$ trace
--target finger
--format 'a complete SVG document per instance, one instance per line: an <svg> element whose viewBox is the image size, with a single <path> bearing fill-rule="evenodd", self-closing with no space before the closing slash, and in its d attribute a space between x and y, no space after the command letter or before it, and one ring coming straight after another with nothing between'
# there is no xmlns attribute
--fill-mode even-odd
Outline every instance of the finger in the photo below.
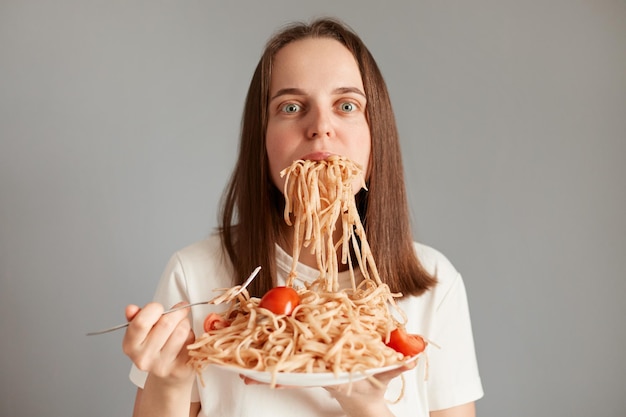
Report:
<svg viewBox="0 0 626 417"><path fill-rule="evenodd" d="M159 304L151 303L146 305L143 309L133 305L127 307L127 313L134 314L132 319L124 336L123 343L123 349L126 354L132 358L138 354L141 349L141 347L147 337L149 332L154 324L160 316L163 309Z"/></svg>
<svg viewBox="0 0 626 417"><path fill-rule="evenodd" d="M157 303L147 303L144 307L137 311L133 318L130 322L127 333L134 339L138 341L141 340L142 344L154 326L160 318L164 310L162 305Z"/></svg>
<svg viewBox="0 0 626 417"><path fill-rule="evenodd" d="M189 319L186 317L180 321L172 331L160 350L160 357L165 362L185 362L188 357L188 353L187 346L190 342L190 340L195 339Z"/></svg>
<svg viewBox="0 0 626 417"><path fill-rule="evenodd" d="M380 383L386 384L393 379L397 377L403 373L412 369L417 366L417 360L412 360L407 362L401 366L395 369L374 375L374 376Z"/></svg>
<svg viewBox="0 0 626 417"><path fill-rule="evenodd" d="M137 313L141 310L139 306L132 304L126 306L125 312L126 320L130 322L135 317Z"/></svg>
<svg viewBox="0 0 626 417"><path fill-rule="evenodd" d="M187 338L184 342L182 346L176 359L177 366L184 368L193 369L189 364L189 351L187 346L195 342L196 338L190 324L190 329L189 329Z"/></svg>
<svg viewBox="0 0 626 417"><path fill-rule="evenodd" d="M159 314L155 322L150 326L142 344L142 348L148 352L155 353L161 351L181 321L187 319L188 313L188 309L185 309L166 314ZM186 331L183 338L187 338L187 332ZM139 314L133 322L140 318ZM151 315L149 319L150 320L154 319ZM146 329L142 329L144 332Z"/></svg>
<svg viewBox="0 0 626 417"><path fill-rule="evenodd" d="M183 361L186 365L189 359L189 351L188 346L196 342L196 337L190 322L190 328L188 332L188 336L184 343L184 344L177 359L180 361Z"/></svg>
<svg viewBox="0 0 626 417"><path fill-rule="evenodd" d="M239 376L242 381L243 381L245 385L260 385L271 386L271 384L266 382L259 381L241 374ZM300 388L299 387L293 386L276 384L273 388L276 389Z"/></svg>
<svg viewBox="0 0 626 417"><path fill-rule="evenodd" d="M124 351L141 370L155 370L161 374L171 366L184 346L185 340L189 339L190 326L187 316L188 309L186 309L163 315L163 306L157 303L149 303L135 315L128 328L123 345ZM184 321L180 329L176 330L179 324Z"/></svg>
<svg viewBox="0 0 626 417"><path fill-rule="evenodd" d="M177 303L170 307L170 309L174 309L189 304L189 303L185 301L181 301Z"/></svg>
<svg viewBox="0 0 626 417"><path fill-rule="evenodd" d="M242 381L243 381L245 385L266 385L266 383L261 382L240 374L239 376Z"/></svg>

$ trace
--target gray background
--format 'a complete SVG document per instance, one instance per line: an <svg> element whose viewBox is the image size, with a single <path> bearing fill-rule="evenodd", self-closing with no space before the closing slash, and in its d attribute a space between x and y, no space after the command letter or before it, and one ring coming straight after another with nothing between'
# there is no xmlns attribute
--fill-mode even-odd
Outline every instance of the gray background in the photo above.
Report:
<svg viewBox="0 0 626 417"><path fill-rule="evenodd" d="M345 19L366 40L388 82L401 133L416 238L443 251L464 275L470 299L479 363L487 396L477 404L481 416L626 416L625 302L626 204L626 2L620 1L414 1L392 2L335 1L300 2L152 1L5 1L0 2L0 416L99 416L130 415L134 390L127 378L129 362L120 349L121 333L89 338L84 333L121 321L126 303L147 303L168 257L175 250L207 235L215 225L218 199L234 162L244 93L265 40L279 26L291 20L329 14Z"/></svg>

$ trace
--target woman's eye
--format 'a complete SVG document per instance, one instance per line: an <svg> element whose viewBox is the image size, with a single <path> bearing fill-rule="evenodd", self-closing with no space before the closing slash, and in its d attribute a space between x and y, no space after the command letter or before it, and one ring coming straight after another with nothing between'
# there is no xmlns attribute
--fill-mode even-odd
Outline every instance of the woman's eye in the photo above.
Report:
<svg viewBox="0 0 626 417"><path fill-rule="evenodd" d="M286 113L295 113L301 110L301 107L297 104L293 103L289 103L282 106L281 111L285 112Z"/></svg>
<svg viewBox="0 0 626 417"><path fill-rule="evenodd" d="M355 109L356 111L356 105L355 107L354 103L348 102L343 102L342 104L341 102L340 109L344 112L353 112Z"/></svg>

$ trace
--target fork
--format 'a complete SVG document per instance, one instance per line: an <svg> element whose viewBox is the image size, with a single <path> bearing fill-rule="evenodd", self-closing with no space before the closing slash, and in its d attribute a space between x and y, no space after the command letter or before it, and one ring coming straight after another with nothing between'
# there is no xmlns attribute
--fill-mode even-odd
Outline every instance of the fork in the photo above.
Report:
<svg viewBox="0 0 626 417"><path fill-rule="evenodd" d="M107 333L124 328L129 326L130 322L126 322L121 324L97 331L87 333L86 336L91 336L103 334ZM177 311L190 307L198 305L207 304L211 303L212 299L208 301L203 301L187 304L172 308L163 312L162 315L165 315ZM241 293L252 281L256 276L261 269L261 266L258 266L248 277L240 289L236 291L233 295L233 297Z"/></svg>

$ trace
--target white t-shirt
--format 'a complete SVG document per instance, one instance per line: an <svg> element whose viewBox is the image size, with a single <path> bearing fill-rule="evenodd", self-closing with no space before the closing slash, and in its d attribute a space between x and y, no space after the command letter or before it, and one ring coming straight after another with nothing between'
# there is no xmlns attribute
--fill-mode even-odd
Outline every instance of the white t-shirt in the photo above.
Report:
<svg viewBox="0 0 626 417"><path fill-rule="evenodd" d="M398 403L389 405L395 416L428 417L429 411L444 409L474 401L482 397L483 392L478 370L465 289L461 276L441 253L427 246L415 242L415 250L424 267L438 277L437 285L419 297L409 296L397 302L408 316L407 332L420 334L432 342L426 349L427 360L420 359L417 367L404 373L404 394ZM204 386L196 381L190 402L202 402L201 415L215 417L249 416L260 417L297 417L345 416L338 404L324 388L272 389L264 385L245 385L236 373L209 366L203 373ZM214 235L173 254L159 283L154 299L167 308L183 300L191 303L211 299L218 294L213 290L232 287L232 268L222 251L219 236ZM191 314L193 330L197 336L203 334L203 320L209 312L222 310L224 306L202 305L192 308ZM292 258L277 246L277 266L278 284L283 285L292 263ZM318 270L298 263L297 270L299 279L314 280L318 275ZM391 381L386 396L390 401L397 399L402 389L402 381L400 377ZM132 366L130 380L139 387L144 387L147 374ZM349 272L339 274L342 287L350 287Z"/></svg>

